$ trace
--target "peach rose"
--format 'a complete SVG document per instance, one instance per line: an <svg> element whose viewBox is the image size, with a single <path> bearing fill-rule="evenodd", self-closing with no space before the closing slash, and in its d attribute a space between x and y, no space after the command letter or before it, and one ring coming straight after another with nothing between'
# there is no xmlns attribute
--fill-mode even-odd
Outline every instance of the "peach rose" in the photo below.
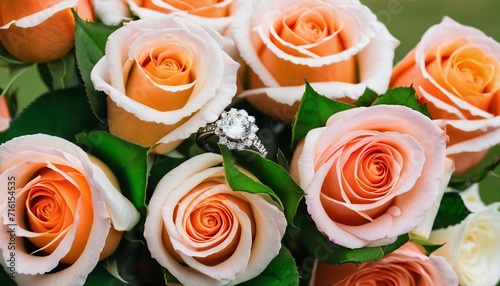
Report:
<svg viewBox="0 0 500 286"><path fill-rule="evenodd" d="M429 257L425 255L417 245L410 242L404 245L395 251L385 256L379 261L374 261L363 263L358 266L352 263L348 263L340 265L332 265L316 261L313 270L313 276L309 285L314 286L385 285L408 285L431 286L435 285L448 286L454 286L458 285L457 277L450 265L441 257Z"/></svg>
<svg viewBox="0 0 500 286"><path fill-rule="evenodd" d="M105 258L114 252L119 243L124 231L130 230L139 220L139 213L129 201L120 193L116 179L107 166L97 159L89 156L81 149L72 143L61 138L42 134L17 137L0 146L0 184L5 187L0 188L0 212L2 220L0 235L1 262L8 274L14 272L15 281L20 285L83 285L87 276L101 259Z"/></svg>
<svg viewBox="0 0 500 286"><path fill-rule="evenodd" d="M1 13L0 20L0 37L1 43L10 54L24 61L31 62L48 62L63 57L73 48L75 24L74 18L71 9L75 8L79 16L88 20L93 20L94 18L92 5L90 0L52 0L48 1L34 0L18 0L14 1L0 1L0 8Z"/></svg>
<svg viewBox="0 0 500 286"><path fill-rule="evenodd" d="M433 207L438 199L442 196L453 170L453 161L446 158L445 151L446 138L443 130L422 114L407 107L396 105L379 105L366 108L357 108L337 113L331 116L324 127L312 129L297 147L294 153L291 164L291 173L306 193L305 198L307 208L319 231L326 235L332 242L346 247L353 248L391 243L400 235L409 232L425 223L432 225L437 209ZM425 237L430 233L418 233Z"/></svg>
<svg viewBox="0 0 500 286"><path fill-rule="evenodd" d="M456 173L460 174L472 169L482 160L490 148L500 143L500 44L477 29L462 25L449 18L445 17L441 23L429 28L415 48L400 62L395 66L391 82L391 87L413 85L419 97L426 101L432 116L439 124L444 124L450 139L446 153L456 161Z"/></svg>
<svg viewBox="0 0 500 286"><path fill-rule="evenodd" d="M278 253L281 247L281 243L287 224L281 209L267 195L233 191L228 185L224 176L224 170L221 166L222 156L212 153L204 153L186 161L163 177L158 184L149 203L144 233L151 255L184 285L232 285L246 281L260 274Z"/></svg>
<svg viewBox="0 0 500 286"><path fill-rule="evenodd" d="M222 36L210 28L204 28L178 17L172 15L165 18L134 21L126 24L109 36L106 46L105 56L97 63L91 73L91 78L96 89L104 91L107 95L109 129L112 134L123 139L145 146L156 146L151 152L164 153L171 151L200 127L216 120L225 107L229 105L236 92L236 74L239 64L232 60L221 48Z"/></svg>
<svg viewBox="0 0 500 286"><path fill-rule="evenodd" d="M10 115L6 100L5 95L0 95L0 132L2 132L8 129L9 127L11 118Z"/></svg>
<svg viewBox="0 0 500 286"><path fill-rule="evenodd" d="M393 64L394 50L399 43L369 9L358 1L334 0L296 0L290 1L268 0L242 1L235 9L234 16L235 20L231 27L231 34L244 61L249 67L249 71L241 76L245 90L238 96L245 97L260 110L272 116L276 116L286 121L292 121L305 88L304 78L320 93L330 98L352 101L357 99L367 87L379 93L384 93L387 89Z"/></svg>
<svg viewBox="0 0 500 286"><path fill-rule="evenodd" d="M167 14L173 14L184 18L197 24L210 27L222 33L234 19L231 16L232 7L233 3L239 0L219 0L215 1L201 0L127 0L127 1L132 12L142 19L161 17Z"/></svg>
<svg viewBox="0 0 500 286"><path fill-rule="evenodd" d="M447 228L434 230L430 236L429 241L438 244L446 244L433 253L433 255L444 257L450 263L457 274L460 284L464 286L483 285L497 285L500 281L500 247L500 243L498 239L500 236L500 202L495 203L481 208L476 200L473 204L473 212L468 217L458 224ZM465 202L469 208L472 202Z"/></svg>

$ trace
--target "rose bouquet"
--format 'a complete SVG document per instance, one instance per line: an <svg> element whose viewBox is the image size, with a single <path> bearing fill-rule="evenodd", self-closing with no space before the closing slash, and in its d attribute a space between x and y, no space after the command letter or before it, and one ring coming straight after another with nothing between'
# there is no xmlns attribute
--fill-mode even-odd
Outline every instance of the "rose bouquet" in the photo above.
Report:
<svg viewBox="0 0 500 286"><path fill-rule="evenodd" d="M500 199L483 202L484 182L497 176L500 135L500 44L477 28L464 25L448 17L426 29L418 43L397 63L394 54L399 43L376 13L357 0L227 0L223 1L87 0L40 1L0 2L0 65L9 72L0 96L0 244L2 285L356 285L366 283L389 285L496 285L500 279ZM15 89L25 72L35 75L46 91L26 98ZM498 199L498 189L491 183L485 192Z"/></svg>

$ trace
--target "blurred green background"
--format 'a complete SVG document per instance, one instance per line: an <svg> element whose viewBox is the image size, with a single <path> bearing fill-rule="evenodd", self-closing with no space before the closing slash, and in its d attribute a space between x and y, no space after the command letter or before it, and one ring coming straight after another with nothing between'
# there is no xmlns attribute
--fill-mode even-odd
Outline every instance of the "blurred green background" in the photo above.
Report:
<svg viewBox="0 0 500 286"><path fill-rule="evenodd" d="M448 16L463 24L475 27L481 30L498 41L500 41L500 0L494 0L371 0L361 0L361 2L368 6L388 28L393 35L401 42L400 46L396 49L395 63L402 59L404 55L416 45L425 31L431 26L440 22L444 16ZM32 68L23 74L15 86L19 96L19 106L24 106L30 102L33 97L38 95L46 90L38 76L36 69ZM500 179L489 177L481 185L483 199L487 202L500 201ZM7 70L0 68L0 87L5 87L9 75ZM500 145L490 152L490 156L500 156ZM500 168L497 168L496 173L500 175Z"/></svg>

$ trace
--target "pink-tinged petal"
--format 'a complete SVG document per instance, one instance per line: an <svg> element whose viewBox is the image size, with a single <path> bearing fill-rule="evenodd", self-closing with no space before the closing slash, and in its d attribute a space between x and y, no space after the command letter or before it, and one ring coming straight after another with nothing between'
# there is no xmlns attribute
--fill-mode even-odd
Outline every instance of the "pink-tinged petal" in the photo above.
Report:
<svg viewBox="0 0 500 286"><path fill-rule="evenodd" d="M320 128L310 130L304 140L303 147L300 153L300 157L296 160L298 161L297 165L298 181L301 187L305 190L307 190L311 181L312 181L315 175L316 170L315 169L316 145L321 142L319 141L325 129L320 127Z"/></svg>
<svg viewBox="0 0 500 286"><path fill-rule="evenodd" d="M27 16L16 20L13 20L7 23L0 27L0 29L8 29L13 24L18 27L23 28L27 28L36 26L45 21L51 17L58 12L66 9L71 8L76 6L79 0L61 0L54 5L46 9Z"/></svg>
<svg viewBox="0 0 500 286"><path fill-rule="evenodd" d="M395 251L385 256L380 260L364 263L357 265L353 263L337 264L330 265L319 261L315 261L313 267L313 275L309 285L319 286L334 285L338 286L357 285L418 285L422 286L441 285L458 285L457 277L449 263L442 258L425 256L417 246L412 243L407 243Z"/></svg>
<svg viewBox="0 0 500 286"><path fill-rule="evenodd" d="M358 108L336 113L327 122L327 126L312 130L306 137L298 159L293 160L294 173L298 173L300 184L306 191L306 200L308 210L320 231L337 243L352 248L375 244L393 240L397 236L407 232L420 225L426 213L442 193L447 183L452 167L449 163L445 169L445 148L446 138L443 130L431 120L418 112L402 106L379 105L368 108ZM351 161L373 147L381 154L387 154L385 163L391 174L394 184L385 181L384 188L378 186L376 192L365 191L371 184L366 173L360 173L361 161ZM354 214L359 215L355 220Z"/></svg>
<svg viewBox="0 0 500 286"><path fill-rule="evenodd" d="M314 177L306 190L305 198L308 212L315 223L318 230L323 233L334 243L351 248L359 248L367 245L369 241L358 238L353 234L344 230L341 226L334 222L326 212L320 200L321 192L321 186L324 180L331 167L331 163L326 163L317 170Z"/></svg>
<svg viewBox="0 0 500 286"><path fill-rule="evenodd" d="M424 218L422 222L418 227L410 232L425 238L428 239L432 229L442 198L446 190L447 186L455 168L454 167L454 161L448 158L447 157L445 165L445 170L442 175L441 179L439 183L439 194L431 208L426 211Z"/></svg>

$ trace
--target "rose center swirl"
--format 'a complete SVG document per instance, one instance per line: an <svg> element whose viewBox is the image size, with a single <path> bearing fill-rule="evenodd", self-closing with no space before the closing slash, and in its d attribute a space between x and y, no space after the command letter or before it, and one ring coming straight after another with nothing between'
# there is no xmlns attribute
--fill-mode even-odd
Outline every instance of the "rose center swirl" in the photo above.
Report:
<svg viewBox="0 0 500 286"><path fill-rule="evenodd" d="M188 222L187 220L186 230L189 236L195 241L201 242L218 238L227 235L231 228L233 219L232 212L224 204L211 200L209 200L199 205L190 213Z"/></svg>

